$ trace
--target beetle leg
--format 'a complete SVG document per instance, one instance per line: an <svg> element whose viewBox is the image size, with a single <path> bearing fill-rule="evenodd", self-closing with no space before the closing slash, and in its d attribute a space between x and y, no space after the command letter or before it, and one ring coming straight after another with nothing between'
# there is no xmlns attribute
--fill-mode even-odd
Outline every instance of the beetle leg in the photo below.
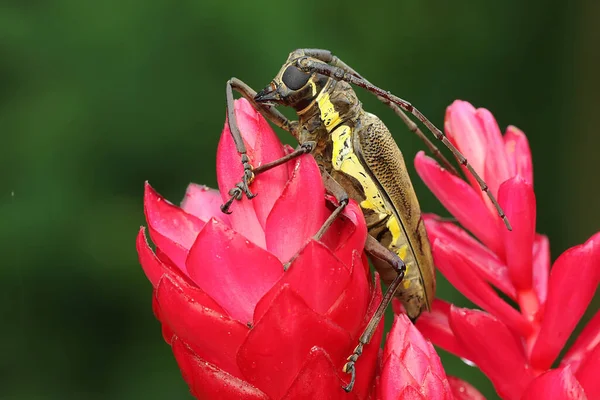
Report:
<svg viewBox="0 0 600 400"><path fill-rule="evenodd" d="M309 141L299 145L294 151L278 159L262 165L252 170L252 176L253 178L262 173L296 158L304 154L310 153L314 148L315 142ZM245 181L241 181L236 184L236 186L229 191L230 199L220 207L222 212L226 214L230 214L229 208L235 200L241 200L245 192L249 199L250 199L256 196L256 194L249 193L252 195L248 196L246 189L248 189L248 183Z"/></svg>
<svg viewBox="0 0 600 400"><path fill-rule="evenodd" d="M384 102L388 101L411 113L429 129L437 139L441 141L453 154L461 165L465 167L477 182L480 188L488 197L496 209L498 214L503 220L508 230L513 230L503 210L485 182L475 170L464 156L448 139L445 134L441 131L432 123L417 109L410 103L372 84L363 78L348 72L342 68L330 65L320 61L319 62L306 56L299 58L296 62L296 67L303 71L312 73L315 72L332 78L339 81L344 81L365 89L377 96L378 98L382 98Z"/></svg>
<svg viewBox="0 0 600 400"><path fill-rule="evenodd" d="M349 202L349 197L345 190L330 174L323 170L321 173L322 177L322 180L327 191L335 197L338 203L337 207L327 219L313 238L316 240L320 240L329 227L330 227Z"/></svg>
<svg viewBox="0 0 600 400"><path fill-rule="evenodd" d="M405 264L400 257L390 251L371 236L367 235L365 246L365 251L372 257L383 261L387 263L397 272L397 276L390 284L381 302L365 328L359 339L359 343L345 365L343 371L352 375L350 382L344 389L349 393L353 388L356 377L356 369L355 364L360 355L362 354L364 345L369 343L375 331L405 274L406 268ZM344 188L332 177L326 171L322 171L322 177L326 190L335 197L338 202L338 206L325 222L313 238L317 240L321 239L324 234L343 210L349 201L348 195ZM284 265L284 270L287 270L293 259Z"/></svg>
<svg viewBox="0 0 600 400"><path fill-rule="evenodd" d="M257 103L254 99L256 92L249 86L242 81L236 78L231 78L226 85L226 104L228 121L228 125L237 150L240 155L244 171L242 181L229 191L230 198L226 203L221 206L221 211L225 213L230 213L229 208L234 200L241 200L244 194L250 199L256 196L250 191L250 185L259 171L265 171L307 152L305 145L303 151L293 153L282 158L279 163L268 167L265 165L255 169L251 164L247 154L247 150L237 123L234 110L234 104L233 89L239 93L252 104L252 106L266 118L281 128L296 135L297 123L290 121L282 114L273 107L269 105Z"/></svg>
<svg viewBox="0 0 600 400"><path fill-rule="evenodd" d="M379 324L384 315L385 311L392 300L399 285L403 279L406 269L406 265L400 257L386 248L373 237L368 234L365 246L365 250L369 256L388 263L398 274L388 287L378 307L365 328L359 339L359 343L351 356L347 358L348 362L344 366L343 371L352 375L350 382L344 389L348 392L351 391L354 385L356 376L356 369L355 365L357 360L362 353L364 345L369 343Z"/></svg>
<svg viewBox="0 0 600 400"><path fill-rule="evenodd" d="M257 175L268 170L285 163L300 156L301 155L311 153L316 146L316 142L312 141L308 141L298 145L294 151L276 160L261 165L253 170L254 174Z"/></svg>
<svg viewBox="0 0 600 400"><path fill-rule="evenodd" d="M326 220L321 227L313 237L316 240L320 240L327 230L338 217L349 202L349 197L344 188L325 171L321 169L322 180L326 190L336 198L338 205ZM284 264L284 271L286 271L289 267L297 255L290 259L287 263Z"/></svg>

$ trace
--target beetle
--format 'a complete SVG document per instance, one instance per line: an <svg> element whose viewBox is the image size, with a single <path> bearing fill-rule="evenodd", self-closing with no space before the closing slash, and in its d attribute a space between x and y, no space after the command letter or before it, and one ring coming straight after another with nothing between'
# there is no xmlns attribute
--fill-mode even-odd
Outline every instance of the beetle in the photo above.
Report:
<svg viewBox="0 0 600 400"><path fill-rule="evenodd" d="M429 310L435 294L435 275L431 248L423 222L420 207L400 150L385 124L375 115L364 111L352 85L366 89L395 111L413 132L417 134L447 169L456 173L455 169L404 112L409 112L425 125L453 154L461 165L471 173L494 205L510 231L510 225L503 211L483 180L441 131L410 103L372 84L328 50L314 49L298 49L291 52L275 78L264 89L257 93L240 79L232 78L226 84L228 124L244 169L242 180L229 192L230 198L220 209L227 214L234 200L240 200L244 195L251 199L256 195L249 188L255 176L306 153L312 154L319 166L326 189L337 198L338 206L315 235L318 240L338 216L351 198L359 203L365 217L369 234L365 244L365 250L384 281L389 285L381 303L359 338L359 343L344 367L344 372L351 374L350 383L343 388L350 392L355 382L355 364L365 345L369 342L394 294L400 299L408 315L413 321L425 310ZM295 150L282 158L255 168L251 164L235 118L233 91L237 91L245 98L266 118L295 137L299 144ZM299 120L290 121L276 109L277 104L293 108Z"/></svg>

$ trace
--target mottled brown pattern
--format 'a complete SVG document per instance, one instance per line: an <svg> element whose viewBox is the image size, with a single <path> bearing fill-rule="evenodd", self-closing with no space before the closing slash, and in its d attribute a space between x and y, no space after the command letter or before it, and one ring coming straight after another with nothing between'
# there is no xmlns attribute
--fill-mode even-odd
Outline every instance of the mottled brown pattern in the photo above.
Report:
<svg viewBox="0 0 600 400"><path fill-rule="evenodd" d="M341 171L334 170L332 165L333 145L330 133L343 124L351 129L353 137L351 145L354 153L358 156L371 179L380 189L390 215L379 213L367 208L363 208L370 235L376 238L381 244L397 252L400 250L392 245L392 235L385 224L393 213L403 226L398 245L408 244L408 252L404 260L407 266L407 273L396 295L401 299L410 317L414 319L428 306L433 299L435 288L433 264L429 243L421 219L421 211L411 183L406 171L402 155L387 128L376 116L363 111L362 105L352 87L349 83L329 78L326 82L318 81L318 76L314 82L320 86L317 94L313 92L309 84L298 92L291 93L286 101L297 109L299 126L298 139L300 143L313 141L318 144L312 153L321 169L328 172L346 191L350 197L360 203L365 198L362 186L354 177ZM319 93L327 93L330 101L339 115L339 119L334 126L326 127L321 118L321 112L316 99ZM373 260L383 280L388 284L395 278L396 274L389 264L380 260ZM302 51L290 54L290 59L301 56ZM278 77L286 70L284 65Z"/></svg>
<svg viewBox="0 0 600 400"><path fill-rule="evenodd" d="M395 210L405 230L404 240L408 243L414 254L418 268L409 268L409 273L405 279L415 283L414 290L400 289L398 295L404 302L419 303L419 283L430 282L429 286L425 287L426 301L430 303L433 299L435 290L435 282L433 262L430 247L421 217L420 207L411 182L406 170L402 154L387 128L379 118L369 113L364 113L357 118L354 134L355 151L381 186ZM408 310L410 316L414 318L422 310Z"/></svg>

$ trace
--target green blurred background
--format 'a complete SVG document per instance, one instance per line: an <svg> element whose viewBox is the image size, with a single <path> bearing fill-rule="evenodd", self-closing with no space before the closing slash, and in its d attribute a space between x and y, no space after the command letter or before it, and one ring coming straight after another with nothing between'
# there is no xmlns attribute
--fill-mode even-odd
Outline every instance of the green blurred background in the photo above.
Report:
<svg viewBox="0 0 600 400"><path fill-rule="evenodd" d="M492 110L503 128L512 123L527 132L533 150L538 206L538 231L550 236L553 258L569 247L584 241L600 227L598 175L600 66L599 3L592 1L523 1L482 2L404 1L386 4L374 2L231 2L147 0L53 0L5 0L0 3L0 229L3 260L1 270L0 399L182 399L191 398L151 311L151 288L136 260L134 237L144 221L142 209L143 181L148 180L164 195L177 203L189 181L215 186L215 149L224 121L224 89L226 80L233 75L260 89L275 75L290 51L298 47L328 48L373 82L412 102L440 127L446 106L458 97ZM409 160L423 147L391 112L366 93L360 93L366 108L385 119ZM490 398L495 398L490 384L478 371L444 355L447 372L470 380ZM416 177L416 187L424 210L443 213L443 209ZM467 305L447 284L440 283L440 296Z"/></svg>

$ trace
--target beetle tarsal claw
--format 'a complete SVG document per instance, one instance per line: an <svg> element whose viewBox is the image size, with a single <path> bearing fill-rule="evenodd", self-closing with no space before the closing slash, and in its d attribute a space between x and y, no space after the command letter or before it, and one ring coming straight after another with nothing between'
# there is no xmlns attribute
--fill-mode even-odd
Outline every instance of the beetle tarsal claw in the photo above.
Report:
<svg viewBox="0 0 600 400"><path fill-rule="evenodd" d="M349 383L345 386L343 386L343 389L347 392L353 391L352 390L355 383L356 375L356 371L354 365L354 361L349 361L349 362L345 364L343 368L343 372L351 374L351 378Z"/></svg>
<svg viewBox="0 0 600 400"><path fill-rule="evenodd" d="M221 211L226 214L231 214L231 211L228 209L236 198L241 197L242 192L237 186L229 191L230 199L224 204L220 206Z"/></svg>
<svg viewBox="0 0 600 400"><path fill-rule="evenodd" d="M220 208L223 213L227 214L231 214L231 211L229 209L235 200L242 200L244 193L248 199L255 198L257 194L252 193L249 188L249 181L248 183L245 178L244 181L237 183L235 187L231 189L228 193L230 195L230 199L224 204ZM254 176L252 173L252 177Z"/></svg>
<svg viewBox="0 0 600 400"><path fill-rule="evenodd" d="M249 187L254 180L255 176L249 157L245 153L241 155L241 160L243 167L244 172L243 173L242 181L237 183L234 188L233 188L228 192L231 197L227 202L220 207L221 211L226 214L231 214L231 210L230 212L229 209L235 200L242 200L244 193L248 199L256 198L256 194L252 193Z"/></svg>
<svg viewBox="0 0 600 400"><path fill-rule="evenodd" d="M342 370L345 373L351 374L351 378L349 384L343 388L346 392L350 392L353 388L355 382L356 376L356 371L355 364L358 358L363 352L363 344L361 341L354 350L352 354L347 358L348 362L344 366Z"/></svg>

